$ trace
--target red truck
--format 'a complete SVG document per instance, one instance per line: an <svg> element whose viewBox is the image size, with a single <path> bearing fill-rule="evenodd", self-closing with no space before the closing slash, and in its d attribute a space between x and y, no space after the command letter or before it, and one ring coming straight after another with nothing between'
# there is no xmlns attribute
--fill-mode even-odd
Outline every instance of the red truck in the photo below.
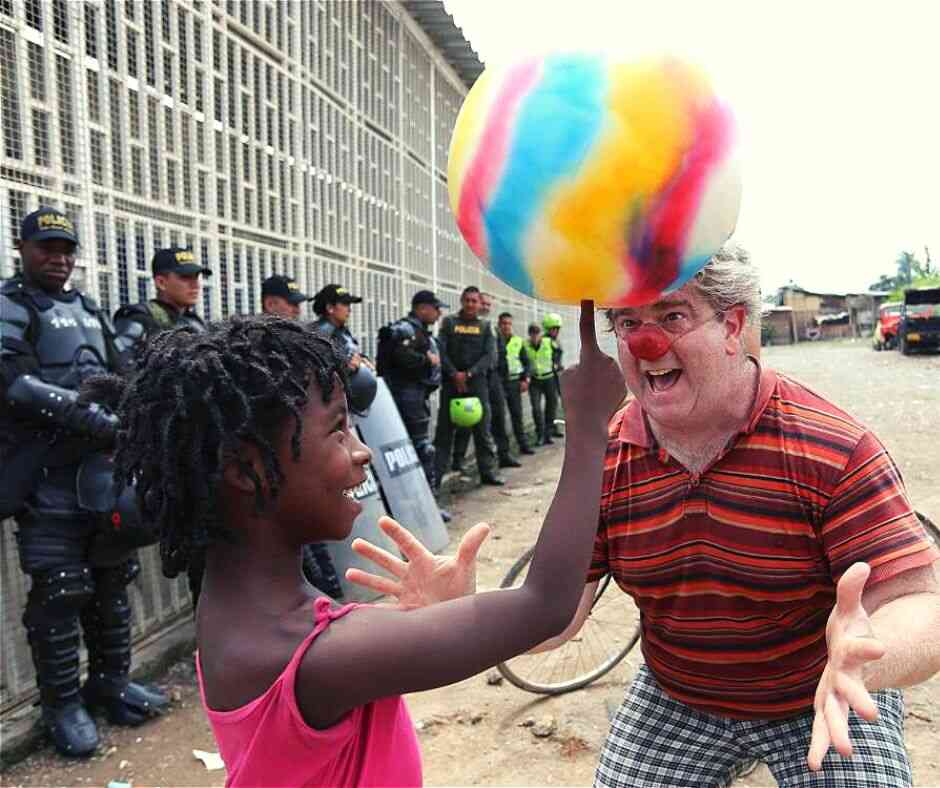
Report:
<svg viewBox="0 0 940 788"><path fill-rule="evenodd" d="M873 348L878 351L895 348L897 344L897 336L902 306L902 302L889 302L881 305L878 318L873 336Z"/></svg>

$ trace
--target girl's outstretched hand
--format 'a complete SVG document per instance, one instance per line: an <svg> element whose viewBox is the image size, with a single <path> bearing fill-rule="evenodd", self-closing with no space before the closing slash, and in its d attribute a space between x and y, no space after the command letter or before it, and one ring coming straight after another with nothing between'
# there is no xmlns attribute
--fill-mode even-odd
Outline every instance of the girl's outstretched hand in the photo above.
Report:
<svg viewBox="0 0 940 788"><path fill-rule="evenodd" d="M395 580L353 568L347 570L346 577L350 582L396 598L400 609L413 609L475 593L476 587L476 559L480 548L490 533L489 525L481 523L474 526L463 536L455 556L436 556L427 550L412 534L390 517L381 517L378 525L396 544L407 561L397 558L385 550L361 538L354 540L351 547L356 553L390 572Z"/></svg>
<svg viewBox="0 0 940 788"><path fill-rule="evenodd" d="M623 401L626 391L623 375L616 361L601 351L597 343L594 319L594 301L585 300L581 302L580 327L581 350L579 363L563 372L560 380L568 435L576 437L581 430L594 428L600 426L605 432L610 418Z"/></svg>

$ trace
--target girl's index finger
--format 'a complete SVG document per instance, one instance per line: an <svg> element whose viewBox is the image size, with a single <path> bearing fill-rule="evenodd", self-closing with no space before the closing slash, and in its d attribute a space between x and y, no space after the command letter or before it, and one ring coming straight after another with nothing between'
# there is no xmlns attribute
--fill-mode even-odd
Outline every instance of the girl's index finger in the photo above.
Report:
<svg viewBox="0 0 940 788"><path fill-rule="evenodd" d="M383 568L398 577L402 577L407 570L407 564L387 551L361 538L356 538L351 545L353 551L362 557Z"/></svg>
<svg viewBox="0 0 940 788"><path fill-rule="evenodd" d="M585 299L581 301L581 310L579 323L581 344L581 356L584 357L586 353L600 352L597 342L594 315L594 301Z"/></svg>

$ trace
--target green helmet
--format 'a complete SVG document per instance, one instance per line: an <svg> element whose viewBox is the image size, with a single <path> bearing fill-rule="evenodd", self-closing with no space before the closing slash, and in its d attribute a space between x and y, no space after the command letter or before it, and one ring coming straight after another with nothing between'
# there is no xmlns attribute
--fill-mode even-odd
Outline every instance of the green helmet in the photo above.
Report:
<svg viewBox="0 0 940 788"><path fill-rule="evenodd" d="M549 313L544 316L542 323L544 331L547 331L553 328L562 328L562 317L557 313Z"/></svg>
<svg viewBox="0 0 940 788"><path fill-rule="evenodd" d="M483 416L483 405L478 397L453 398L450 403L450 420L456 427L467 428L472 428L480 422Z"/></svg>

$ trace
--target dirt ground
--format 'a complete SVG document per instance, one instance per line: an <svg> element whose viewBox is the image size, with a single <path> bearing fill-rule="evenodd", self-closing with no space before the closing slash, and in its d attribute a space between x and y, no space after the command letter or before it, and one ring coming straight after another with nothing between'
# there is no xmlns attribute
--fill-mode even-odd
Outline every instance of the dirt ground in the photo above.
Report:
<svg viewBox="0 0 940 788"><path fill-rule="evenodd" d="M618 667L591 687L556 698L537 697L481 675L451 687L410 696L409 705L420 734L427 785L590 785L608 723L608 709L617 707L639 661L638 647ZM904 357L895 352L874 353L866 340L766 349L764 362L802 380L855 415L878 434L898 462L916 506L940 523L940 355ZM160 786L223 786L224 771L208 771L192 754L193 749L215 751L215 744L199 704L192 667L186 662L175 665L160 683L174 697L172 712L135 730L101 727L103 745L92 759L82 762L66 761L47 747L2 773L2 785L45 786L106 785L111 781ZM462 492L449 505L455 516L450 528L453 545L474 522L489 521L495 532L481 553L479 587L495 587L518 556L533 540L549 503L560 468L562 451L557 447L526 459L525 468L507 473L508 486L494 493L492 488ZM907 692L907 741L917 786L940 786L940 676ZM769 786L776 784L764 766L736 785Z"/></svg>

